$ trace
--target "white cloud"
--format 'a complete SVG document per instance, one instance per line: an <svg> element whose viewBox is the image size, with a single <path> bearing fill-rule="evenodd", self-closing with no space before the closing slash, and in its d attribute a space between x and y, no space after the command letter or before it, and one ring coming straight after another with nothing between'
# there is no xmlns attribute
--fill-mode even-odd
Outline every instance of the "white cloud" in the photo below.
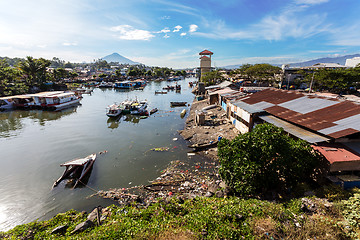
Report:
<svg viewBox="0 0 360 240"><path fill-rule="evenodd" d="M175 25L173 32L179 32L182 28L182 26L178 25L176 27Z"/></svg>
<svg viewBox="0 0 360 240"><path fill-rule="evenodd" d="M184 36L188 34L186 33L181 33L180 36Z"/></svg>
<svg viewBox="0 0 360 240"><path fill-rule="evenodd" d="M110 28L111 31L119 33L116 36L117 38L127 40L149 40L155 36L150 32L146 30L135 29L135 28L129 25L121 25L117 26Z"/></svg>
<svg viewBox="0 0 360 240"><path fill-rule="evenodd" d="M297 0L294 2L298 4L302 4L313 5L325 3L330 1L328 0Z"/></svg>
<svg viewBox="0 0 360 240"><path fill-rule="evenodd" d="M360 46L360 40L359 42L360 36L360 21L359 21L346 25L348 26L342 26L338 28L332 28L331 31L332 37L331 35L331 40L333 40L329 43L334 45L341 46Z"/></svg>
<svg viewBox="0 0 360 240"><path fill-rule="evenodd" d="M196 32L198 28L198 26L194 24L191 24L189 27L189 32Z"/></svg>
<svg viewBox="0 0 360 240"><path fill-rule="evenodd" d="M163 16L159 18L162 20L168 20L172 18L169 16Z"/></svg>
<svg viewBox="0 0 360 240"><path fill-rule="evenodd" d="M160 31L155 33L166 33L170 32L170 29L167 27L163 29Z"/></svg>
<svg viewBox="0 0 360 240"><path fill-rule="evenodd" d="M162 37L166 39L170 37L168 34L164 34L166 35Z"/></svg>
<svg viewBox="0 0 360 240"><path fill-rule="evenodd" d="M79 44L76 42L65 42L61 45L66 46L76 46Z"/></svg>
<svg viewBox="0 0 360 240"><path fill-rule="evenodd" d="M246 28L240 29L232 29L226 26L225 22L221 20L203 23L207 28L211 28L212 30L208 32L195 32L194 35L216 39L239 39L262 40L276 41L288 38L307 38L323 32L330 32L332 28L330 24L326 21L327 16L326 13L318 14L308 14L306 10L310 7L303 5L297 6L293 4L284 7L279 13L265 16L258 22L253 24Z"/></svg>

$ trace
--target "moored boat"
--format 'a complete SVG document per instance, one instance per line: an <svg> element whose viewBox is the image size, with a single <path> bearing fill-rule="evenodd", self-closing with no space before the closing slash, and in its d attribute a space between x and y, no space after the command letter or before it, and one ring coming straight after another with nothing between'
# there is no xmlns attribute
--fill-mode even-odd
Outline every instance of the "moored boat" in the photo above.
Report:
<svg viewBox="0 0 360 240"><path fill-rule="evenodd" d="M120 82L115 82L114 87L114 88L125 89L133 89L135 87L135 83L134 83L130 81L124 81Z"/></svg>
<svg viewBox="0 0 360 240"><path fill-rule="evenodd" d="M187 102L170 102L171 107L184 106L186 106Z"/></svg>
<svg viewBox="0 0 360 240"><path fill-rule="evenodd" d="M153 108L155 109L150 110L150 115L155 113L159 110L157 108Z"/></svg>
<svg viewBox="0 0 360 240"><path fill-rule="evenodd" d="M44 92L46 93L41 93L33 96L33 97L35 101L35 106L40 106L45 109L58 111L72 106L78 105L80 102L80 98L76 96L77 95L73 92Z"/></svg>
<svg viewBox="0 0 360 240"><path fill-rule="evenodd" d="M1 97L0 100L0 111L13 109L14 108L13 101L11 97Z"/></svg>
<svg viewBox="0 0 360 240"><path fill-rule="evenodd" d="M135 115L148 115L148 113L146 109L148 104L147 105L147 101L142 101L138 102L134 102L131 106L132 106L131 112L130 110L130 114Z"/></svg>
<svg viewBox="0 0 360 240"><path fill-rule="evenodd" d="M163 91L157 90L156 89L155 94L167 94L167 91Z"/></svg>
<svg viewBox="0 0 360 240"><path fill-rule="evenodd" d="M107 107L107 110L106 115L109 117L115 117L119 116L122 112L124 108L121 104L115 104L117 103L113 104Z"/></svg>

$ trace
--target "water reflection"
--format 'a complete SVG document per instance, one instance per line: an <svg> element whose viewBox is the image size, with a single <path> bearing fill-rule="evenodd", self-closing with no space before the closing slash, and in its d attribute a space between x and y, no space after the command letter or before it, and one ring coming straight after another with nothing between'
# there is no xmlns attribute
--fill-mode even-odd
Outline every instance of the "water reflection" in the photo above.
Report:
<svg viewBox="0 0 360 240"><path fill-rule="evenodd" d="M20 130L24 127L24 123L26 119L32 119L34 123L37 122L42 126L45 126L46 122L60 119L61 117L66 116L72 114L76 112L78 105L70 108L55 112L51 111L35 110L18 110L2 112L0 114L0 137L6 138L12 136L17 136L16 131Z"/></svg>
<svg viewBox="0 0 360 240"><path fill-rule="evenodd" d="M107 123L108 128L113 129L114 129L118 128L122 118L124 117L122 115L118 115L120 116L108 118Z"/></svg>

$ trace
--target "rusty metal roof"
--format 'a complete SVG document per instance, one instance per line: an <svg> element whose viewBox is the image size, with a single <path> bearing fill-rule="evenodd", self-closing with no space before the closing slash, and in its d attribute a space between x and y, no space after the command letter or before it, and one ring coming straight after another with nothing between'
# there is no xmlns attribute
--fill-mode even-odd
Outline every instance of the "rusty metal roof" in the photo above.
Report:
<svg viewBox="0 0 360 240"><path fill-rule="evenodd" d="M295 125L280 119L274 116L270 115L266 116L260 116L261 119L278 127L282 128L287 132L296 137L304 140L310 143L315 143L322 142L330 140L330 139L317 134L306 130Z"/></svg>
<svg viewBox="0 0 360 240"><path fill-rule="evenodd" d="M267 89L245 97L238 100L262 109L271 114L279 118L325 135L332 138L339 138L360 132L360 104L355 102L313 95L309 95L293 91L289 91L277 89Z"/></svg>

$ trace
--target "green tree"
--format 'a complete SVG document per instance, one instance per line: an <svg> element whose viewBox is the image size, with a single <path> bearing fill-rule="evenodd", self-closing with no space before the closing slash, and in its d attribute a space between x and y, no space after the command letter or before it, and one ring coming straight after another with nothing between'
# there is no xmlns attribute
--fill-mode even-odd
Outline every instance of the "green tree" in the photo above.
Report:
<svg viewBox="0 0 360 240"><path fill-rule="evenodd" d="M256 126L252 132L246 133L238 136L233 140L222 139L219 143L218 148L218 154L221 166L219 172L228 185L240 196L247 197L267 192L273 190L284 190L295 186L299 183L309 180L314 172L314 169L320 164L321 160L320 154L314 151L308 143L302 140L296 140L286 135L282 129L269 124L262 124Z"/></svg>
<svg viewBox="0 0 360 240"><path fill-rule="evenodd" d="M267 82L269 85L275 82L275 74L277 74L281 73L281 68L267 64L256 64L252 66L244 66L245 69L244 72L251 80L257 80L260 82Z"/></svg>
<svg viewBox="0 0 360 240"><path fill-rule="evenodd" d="M205 83L206 86L217 84L217 83L225 80L225 79L222 75L217 69L216 71L208 72L207 72L201 76L201 81Z"/></svg>
<svg viewBox="0 0 360 240"><path fill-rule="evenodd" d="M20 78L20 71L15 68L9 66L9 64L5 61L7 60L0 60L0 96L8 96L12 95L23 94L27 92L28 88Z"/></svg>
<svg viewBox="0 0 360 240"><path fill-rule="evenodd" d="M68 77L68 72L63 68L57 68L59 69L54 69L53 72L53 76L55 80L56 81L60 81L67 77Z"/></svg>
<svg viewBox="0 0 360 240"><path fill-rule="evenodd" d="M29 56L23 61L19 62L18 66L19 68L22 72L28 86L38 86L42 84L42 83L46 81L47 73L47 67L49 67L51 63L50 61L42 58L36 59L30 56Z"/></svg>

